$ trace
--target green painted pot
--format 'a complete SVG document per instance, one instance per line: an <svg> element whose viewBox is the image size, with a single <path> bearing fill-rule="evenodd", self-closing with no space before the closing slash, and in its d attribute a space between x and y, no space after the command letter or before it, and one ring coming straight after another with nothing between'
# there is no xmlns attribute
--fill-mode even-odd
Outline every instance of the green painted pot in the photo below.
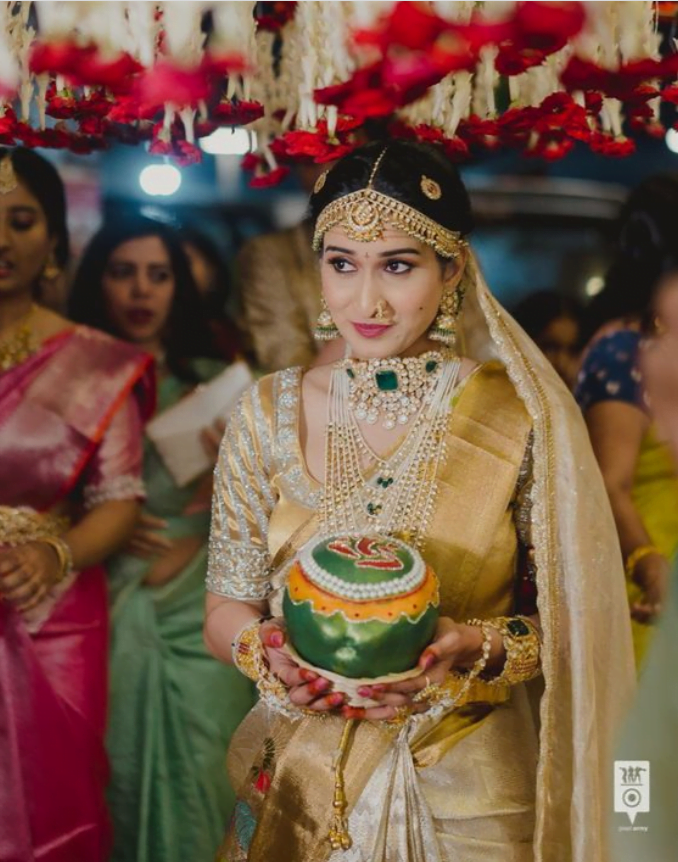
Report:
<svg viewBox="0 0 678 862"><path fill-rule="evenodd" d="M303 659L314 666L351 678L374 678L411 669L433 637L437 625L439 601L437 577L415 549L391 537L336 538L332 537L304 546L290 570L283 600L283 612L291 644Z"/></svg>

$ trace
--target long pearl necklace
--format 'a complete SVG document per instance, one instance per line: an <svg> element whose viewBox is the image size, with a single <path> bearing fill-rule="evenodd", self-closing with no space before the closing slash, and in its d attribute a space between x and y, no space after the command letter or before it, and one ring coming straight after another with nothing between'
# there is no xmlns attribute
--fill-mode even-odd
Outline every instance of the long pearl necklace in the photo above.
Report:
<svg viewBox="0 0 678 862"><path fill-rule="evenodd" d="M430 384L422 399L422 407L395 452L387 458L380 457L368 444L359 428L355 410L351 407L350 388L351 377L346 372L346 363L338 363L332 371L329 396L329 414L326 436L325 483L321 511L323 529L333 535L357 536L374 533L400 536L416 547L421 548L433 512L437 487L437 474L445 456L445 440L453 392L458 379L461 362L458 358L441 358L439 373L431 376Z"/></svg>

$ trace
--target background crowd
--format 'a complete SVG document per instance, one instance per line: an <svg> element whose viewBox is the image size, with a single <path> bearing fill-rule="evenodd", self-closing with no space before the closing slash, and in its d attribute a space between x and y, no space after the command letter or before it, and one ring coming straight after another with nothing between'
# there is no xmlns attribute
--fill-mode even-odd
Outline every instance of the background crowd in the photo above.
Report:
<svg viewBox="0 0 678 862"><path fill-rule="evenodd" d="M190 224L173 224L138 214L106 220L76 260L71 261L63 185L53 165L31 150L0 151L0 166L12 162L0 193L0 460L8 467L0 489L0 507L30 506L65 521L72 562L62 560L63 548L40 544L0 549L0 725L6 724L14 753L0 752L0 786L14 788L0 821L14 824L8 839L0 825L1 858L21 858L23 843L52 834L50 808L38 793L60 794L60 775L71 775L70 821L58 827L79 832L83 858L114 860L148 862L211 858L231 815L234 797L223 767L231 734L255 701L251 682L209 656L202 642L202 627L212 470L179 485L143 425L243 358L256 375L291 366L330 361L343 353L338 341L319 349L311 336L321 309L317 265L306 223L249 240L229 260L210 238ZM669 443L672 419L665 410L659 423L644 373L657 340L670 334L678 286L678 175L660 175L641 182L629 195L616 223L614 247L602 290L585 306L581 298L539 283L511 309L516 319L546 355L582 409L611 503L624 559L638 670L642 674L656 622L667 606L671 563L678 546L678 471ZM223 424L204 427L201 442L214 465ZM15 693L29 679L33 692L30 718L21 713ZM71 570L92 573L60 604ZM20 627L9 608L18 609L28 625ZM65 294L52 288L68 272ZM55 776L45 791L44 773Z"/></svg>

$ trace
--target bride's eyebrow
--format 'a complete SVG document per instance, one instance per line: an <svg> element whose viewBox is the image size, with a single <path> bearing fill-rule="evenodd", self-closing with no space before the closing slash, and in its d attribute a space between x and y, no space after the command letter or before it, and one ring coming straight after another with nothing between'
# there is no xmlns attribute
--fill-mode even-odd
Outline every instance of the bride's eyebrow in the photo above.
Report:
<svg viewBox="0 0 678 862"><path fill-rule="evenodd" d="M412 254L421 255L420 249L409 247L404 248L394 249L386 251L380 254L379 257L383 258L398 255L408 254Z"/></svg>
<svg viewBox="0 0 678 862"><path fill-rule="evenodd" d="M352 250L339 247L335 246L328 246L324 249L326 253L331 251L355 256L358 253Z"/></svg>

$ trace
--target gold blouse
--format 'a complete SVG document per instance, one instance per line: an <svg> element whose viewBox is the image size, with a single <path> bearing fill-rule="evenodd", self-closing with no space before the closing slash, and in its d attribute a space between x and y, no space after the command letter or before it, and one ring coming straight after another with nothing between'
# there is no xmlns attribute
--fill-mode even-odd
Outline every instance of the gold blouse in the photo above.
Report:
<svg viewBox="0 0 678 862"><path fill-rule="evenodd" d="M439 477L435 513L430 524L423 553L441 580L441 612L458 619L473 616L488 617L513 613L519 540L529 546L530 421L501 364L493 361L479 367L460 384L454 395L449 424L446 460ZM261 379L243 396L229 423L216 469L207 589L220 596L246 601L269 600L275 612L282 583L276 573L282 556L296 550L313 532L322 489L306 470L299 435L301 368L292 368Z"/></svg>

